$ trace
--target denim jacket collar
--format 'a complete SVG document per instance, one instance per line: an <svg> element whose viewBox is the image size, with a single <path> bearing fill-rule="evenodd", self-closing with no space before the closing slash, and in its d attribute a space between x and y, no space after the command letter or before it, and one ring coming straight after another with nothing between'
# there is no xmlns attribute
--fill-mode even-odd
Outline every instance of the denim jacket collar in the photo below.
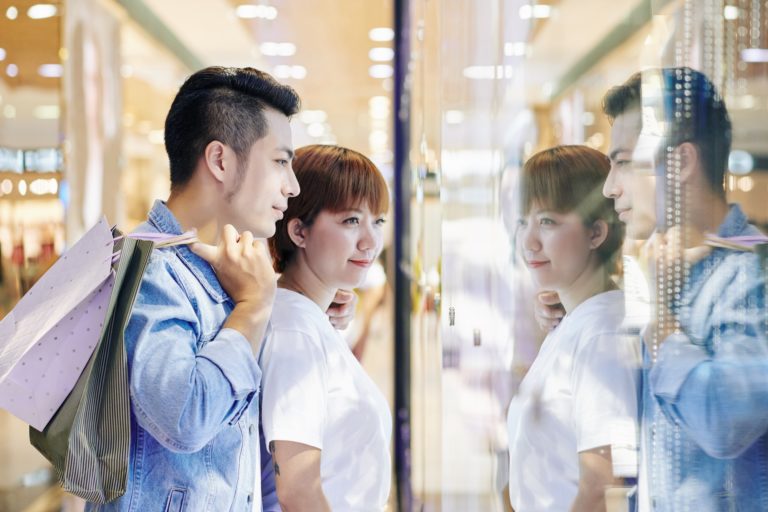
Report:
<svg viewBox="0 0 768 512"><path fill-rule="evenodd" d="M729 212L718 230L718 237L729 237L742 235L747 230L748 224L748 219L738 204L731 204L729 207Z"/></svg>
<svg viewBox="0 0 768 512"><path fill-rule="evenodd" d="M194 253L185 244L171 248L184 263L198 280L212 299L220 303L231 300L221 286L211 266L203 259ZM162 233L175 234L182 234L182 227L163 201L156 200L148 216L149 222Z"/></svg>

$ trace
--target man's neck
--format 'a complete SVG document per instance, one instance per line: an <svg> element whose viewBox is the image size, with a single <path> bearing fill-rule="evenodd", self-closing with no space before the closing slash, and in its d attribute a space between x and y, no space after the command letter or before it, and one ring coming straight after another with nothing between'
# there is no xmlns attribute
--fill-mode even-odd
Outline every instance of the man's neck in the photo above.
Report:
<svg viewBox="0 0 768 512"><path fill-rule="evenodd" d="M693 195L689 198L687 206L687 216L691 226L695 228L700 234L711 233L717 233L719 228L723 223L729 212L730 208L726 200L723 196L707 190Z"/></svg>
<svg viewBox="0 0 768 512"><path fill-rule="evenodd" d="M210 197L200 193L196 187L186 187L181 191L172 192L166 202L166 206L172 213L181 226L183 232L193 228L197 230L197 238L204 243L214 245L218 243L221 226L219 225L216 208Z"/></svg>

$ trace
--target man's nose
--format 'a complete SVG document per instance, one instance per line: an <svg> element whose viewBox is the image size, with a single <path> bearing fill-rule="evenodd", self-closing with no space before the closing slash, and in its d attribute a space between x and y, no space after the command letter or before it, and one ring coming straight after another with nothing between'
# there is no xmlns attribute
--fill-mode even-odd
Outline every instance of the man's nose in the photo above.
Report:
<svg viewBox="0 0 768 512"><path fill-rule="evenodd" d="M610 199L614 199L618 197L621 193L616 175L618 171L617 170L615 164L612 164L608 175L604 184L602 188L602 192L605 197Z"/></svg>

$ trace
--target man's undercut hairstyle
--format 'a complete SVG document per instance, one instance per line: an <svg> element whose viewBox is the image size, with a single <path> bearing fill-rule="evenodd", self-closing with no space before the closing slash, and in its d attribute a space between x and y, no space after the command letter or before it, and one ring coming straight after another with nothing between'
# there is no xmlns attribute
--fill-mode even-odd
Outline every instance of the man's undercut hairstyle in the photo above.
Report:
<svg viewBox="0 0 768 512"><path fill-rule="evenodd" d="M696 145L705 175L712 190L720 195L725 195L725 178L732 141L732 124L725 103L712 82L701 72L685 67L653 69L633 74L624 84L611 88L603 99L603 111L612 120L630 110L636 108L640 109L645 103L652 105L655 111L660 111L666 128L667 144L673 146L688 142ZM653 104L658 100L643 102L644 75L648 77L645 83L659 90L648 90L649 100L654 96L661 96L661 105Z"/></svg>
<svg viewBox="0 0 768 512"><path fill-rule="evenodd" d="M232 148L238 159L238 172L244 172L250 149L255 142L267 135L269 128L264 109L272 108L290 118L300 110L300 98L292 87L277 82L271 75L253 68L209 67L192 74L181 87L172 104L165 122L165 144L169 159L172 190L179 189L188 183L208 144L215 140Z"/></svg>

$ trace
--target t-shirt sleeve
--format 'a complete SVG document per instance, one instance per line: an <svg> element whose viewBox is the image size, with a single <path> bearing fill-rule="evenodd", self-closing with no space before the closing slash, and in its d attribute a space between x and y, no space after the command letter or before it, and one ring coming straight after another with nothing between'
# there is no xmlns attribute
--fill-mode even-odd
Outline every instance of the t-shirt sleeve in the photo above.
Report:
<svg viewBox="0 0 768 512"><path fill-rule="evenodd" d="M577 347L574 356L571 384L574 399L572 416L577 440L577 448L579 452L603 446L610 446L614 452L628 451L634 453L637 446L637 413L639 374L639 368L633 337L617 334L601 334L581 341Z"/></svg>
<svg viewBox="0 0 768 512"><path fill-rule="evenodd" d="M285 330L275 330L267 337L262 360L262 426L267 445L271 442L277 440L296 442L322 449L326 417L327 385L327 364L325 354L320 340L304 332Z"/></svg>

